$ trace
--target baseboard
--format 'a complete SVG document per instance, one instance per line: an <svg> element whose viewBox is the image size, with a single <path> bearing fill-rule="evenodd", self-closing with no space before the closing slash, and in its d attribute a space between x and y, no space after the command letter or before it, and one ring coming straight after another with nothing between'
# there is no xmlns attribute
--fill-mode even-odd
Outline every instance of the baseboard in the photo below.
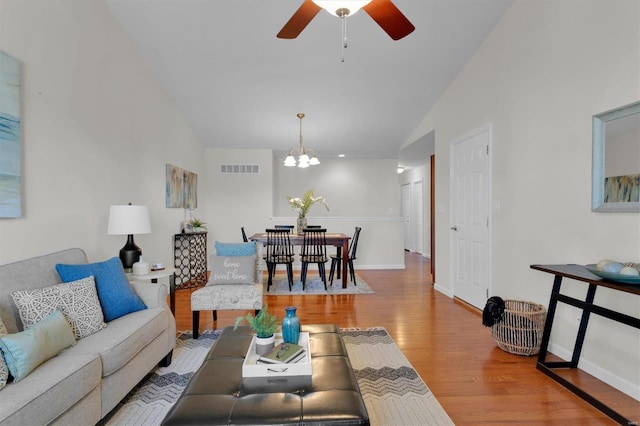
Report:
<svg viewBox="0 0 640 426"><path fill-rule="evenodd" d="M381 265L355 265L356 273L358 269L362 270L370 270L401 269L405 269L405 265L403 264L385 264Z"/></svg>
<svg viewBox="0 0 640 426"><path fill-rule="evenodd" d="M451 298L454 298L454 295L451 289L440 286L436 283L434 283L434 289L439 292Z"/></svg>
<svg viewBox="0 0 640 426"><path fill-rule="evenodd" d="M405 264L395 264L373 265L360 265L356 264L355 269L356 273L360 270L388 270L392 269L394 270L401 269L405 269ZM301 265L296 261L293 266L293 270L300 271ZM309 264L309 270L317 270L317 264ZM330 263L326 264L326 270L329 271ZM285 268L281 265L279 265L278 271L279 271ZM266 265L263 265L262 271L266 271Z"/></svg>
<svg viewBox="0 0 640 426"><path fill-rule="evenodd" d="M631 397L639 401L640 401L640 386L610 372L594 364L587 359L581 358L579 362L579 368L585 372ZM572 357L572 351L553 343L550 343L548 351L556 355L565 360L570 360Z"/></svg>

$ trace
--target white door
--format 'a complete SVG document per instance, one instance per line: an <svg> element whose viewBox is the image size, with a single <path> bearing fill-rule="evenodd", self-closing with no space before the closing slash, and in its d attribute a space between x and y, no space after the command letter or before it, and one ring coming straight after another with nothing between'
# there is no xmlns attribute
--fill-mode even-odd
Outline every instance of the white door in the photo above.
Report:
<svg viewBox="0 0 640 426"><path fill-rule="evenodd" d="M413 242L412 234L411 229L411 193L412 189L410 184L402 184L402 213L404 224L404 246L405 250L411 251Z"/></svg>
<svg viewBox="0 0 640 426"><path fill-rule="evenodd" d="M487 124L467 134L453 140L450 145L450 156L451 216L450 220L451 274L454 295L476 307L482 309L486 303L489 292L490 268L490 210L491 182L490 159L491 124Z"/></svg>
<svg viewBox="0 0 640 426"><path fill-rule="evenodd" d="M423 185L422 181L413 183L413 203L412 232L414 236L413 243L414 241L413 251L423 254L424 252L424 247L423 204Z"/></svg>

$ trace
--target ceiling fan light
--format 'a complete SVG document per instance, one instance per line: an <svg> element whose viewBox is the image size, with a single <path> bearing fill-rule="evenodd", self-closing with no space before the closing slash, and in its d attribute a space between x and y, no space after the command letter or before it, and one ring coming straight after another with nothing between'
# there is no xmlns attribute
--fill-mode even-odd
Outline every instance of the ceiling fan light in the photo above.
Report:
<svg viewBox="0 0 640 426"><path fill-rule="evenodd" d="M290 154L286 157L286 158L284 162L284 166L288 167L292 167L296 166L296 161L294 157Z"/></svg>
<svg viewBox="0 0 640 426"><path fill-rule="evenodd" d="M309 163L309 165L319 165L320 163L319 159L314 155L310 160Z"/></svg>
<svg viewBox="0 0 640 426"><path fill-rule="evenodd" d="M349 10L349 16L353 15L359 10L366 5L372 1L370 0L312 0L316 5L324 9L330 13L335 16L340 17L337 12L338 10L345 9Z"/></svg>

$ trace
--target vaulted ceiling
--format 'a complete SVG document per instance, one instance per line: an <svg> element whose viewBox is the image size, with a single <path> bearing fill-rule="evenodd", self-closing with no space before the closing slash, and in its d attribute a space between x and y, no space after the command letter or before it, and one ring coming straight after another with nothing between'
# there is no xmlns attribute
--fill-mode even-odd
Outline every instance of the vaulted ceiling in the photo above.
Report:
<svg viewBox="0 0 640 426"><path fill-rule="evenodd" d="M341 153L357 158L397 158L399 150L500 19L514 0L393 0L395 4L416 27L415 32L395 42L362 10L347 19L348 49L341 50L341 20L322 10L295 40L276 39L276 35L304 0L106 0L107 5L139 50L140 54L206 146L220 148L271 149L280 156L298 143L299 125L298 112L306 113L302 125L305 146L313 148L321 159Z"/></svg>

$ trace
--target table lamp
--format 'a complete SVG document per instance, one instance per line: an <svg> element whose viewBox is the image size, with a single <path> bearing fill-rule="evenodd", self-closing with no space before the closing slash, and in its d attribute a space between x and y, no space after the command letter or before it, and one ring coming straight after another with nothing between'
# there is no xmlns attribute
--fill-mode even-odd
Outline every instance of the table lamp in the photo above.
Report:
<svg viewBox="0 0 640 426"><path fill-rule="evenodd" d="M142 253L141 249L134 243L134 234L145 234L151 232L151 227L148 207L140 205L115 205L110 207L107 233L110 235L128 235L126 245L119 251L119 256L125 271L130 271L134 263L138 262Z"/></svg>

